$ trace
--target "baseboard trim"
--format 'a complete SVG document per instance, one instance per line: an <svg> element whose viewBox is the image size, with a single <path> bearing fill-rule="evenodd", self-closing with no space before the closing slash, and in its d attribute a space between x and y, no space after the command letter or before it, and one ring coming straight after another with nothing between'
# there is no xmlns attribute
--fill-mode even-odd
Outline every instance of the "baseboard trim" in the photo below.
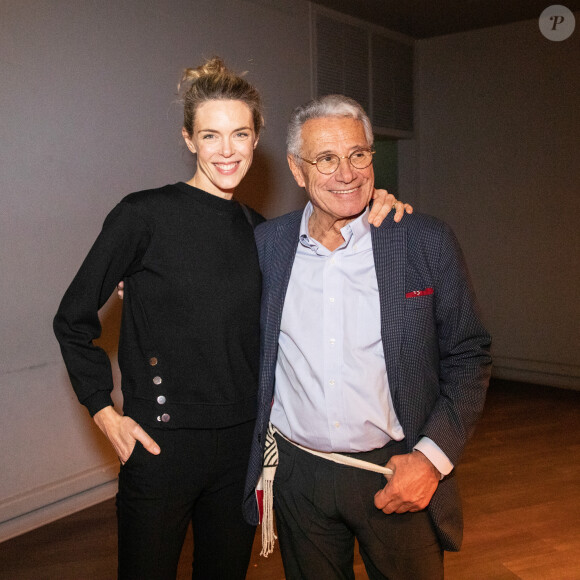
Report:
<svg viewBox="0 0 580 580"><path fill-rule="evenodd" d="M509 380L521 382L526 382L575 390L580 390L580 365L573 365L498 356L494 356L492 376L499 379Z"/></svg>
<svg viewBox="0 0 580 580"><path fill-rule="evenodd" d="M0 542L2 542L40 527L113 497L117 490L117 479L118 465L112 464L74 476L53 484L40 487L6 500L0 503Z"/></svg>

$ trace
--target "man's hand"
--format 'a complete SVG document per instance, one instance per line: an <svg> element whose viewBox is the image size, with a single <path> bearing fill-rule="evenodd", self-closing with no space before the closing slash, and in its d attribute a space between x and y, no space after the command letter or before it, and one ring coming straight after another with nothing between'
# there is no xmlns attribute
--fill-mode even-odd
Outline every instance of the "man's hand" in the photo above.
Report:
<svg viewBox="0 0 580 580"><path fill-rule="evenodd" d="M159 454L161 450L154 440L149 436L139 424L129 417L119 415L111 405L102 409L93 416L95 422L110 441L122 464L126 462L132 454L137 440L140 441L144 448L149 452L155 455Z"/></svg>
<svg viewBox="0 0 580 580"><path fill-rule="evenodd" d="M411 205L400 202L392 195L383 189L375 189L373 193L373 205L369 214L368 221L376 227L380 226L385 218L393 208L395 211L394 221L399 222L402 218L405 212L410 214L413 213L413 208Z"/></svg>
<svg viewBox="0 0 580 580"><path fill-rule="evenodd" d="M386 486L375 494L374 499L375 506L387 514L395 513L416 512L427 507L438 485L440 473L426 457L420 452L416 450L409 454L393 456L385 466L393 470L393 475L388 477L388 482Z"/></svg>
<svg viewBox="0 0 580 580"><path fill-rule="evenodd" d="M125 282L121 281L117 284L117 294L119 299L123 300L124 296L124 283Z"/></svg>

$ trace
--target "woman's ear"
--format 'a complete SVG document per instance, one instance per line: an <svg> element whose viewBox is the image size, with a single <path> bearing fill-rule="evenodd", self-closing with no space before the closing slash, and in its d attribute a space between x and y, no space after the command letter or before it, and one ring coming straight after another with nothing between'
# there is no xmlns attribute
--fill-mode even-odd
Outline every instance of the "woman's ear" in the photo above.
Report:
<svg viewBox="0 0 580 580"><path fill-rule="evenodd" d="M184 126L182 129L182 135L187 146L190 151L194 154L196 153L196 149L194 144Z"/></svg>

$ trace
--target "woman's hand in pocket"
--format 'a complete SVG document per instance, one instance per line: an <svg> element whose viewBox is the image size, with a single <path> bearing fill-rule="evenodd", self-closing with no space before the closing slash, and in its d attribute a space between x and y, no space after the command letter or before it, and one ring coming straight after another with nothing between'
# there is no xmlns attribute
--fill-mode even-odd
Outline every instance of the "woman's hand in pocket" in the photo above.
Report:
<svg viewBox="0 0 580 580"><path fill-rule="evenodd" d="M94 415L94 421L109 440L121 462L122 465L129 459L135 447L136 441L139 441L148 452L156 455L161 452L160 448L157 444L146 432L141 426L130 417L120 415L111 405L102 409Z"/></svg>

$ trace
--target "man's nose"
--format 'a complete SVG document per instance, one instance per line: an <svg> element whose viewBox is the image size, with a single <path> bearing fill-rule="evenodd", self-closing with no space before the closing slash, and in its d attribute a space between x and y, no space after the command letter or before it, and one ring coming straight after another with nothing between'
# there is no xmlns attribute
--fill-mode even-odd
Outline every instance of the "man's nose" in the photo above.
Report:
<svg viewBox="0 0 580 580"><path fill-rule="evenodd" d="M354 179L354 175L353 168L348 157L344 157L339 160L339 165L336 171L336 177L341 181L348 183Z"/></svg>

